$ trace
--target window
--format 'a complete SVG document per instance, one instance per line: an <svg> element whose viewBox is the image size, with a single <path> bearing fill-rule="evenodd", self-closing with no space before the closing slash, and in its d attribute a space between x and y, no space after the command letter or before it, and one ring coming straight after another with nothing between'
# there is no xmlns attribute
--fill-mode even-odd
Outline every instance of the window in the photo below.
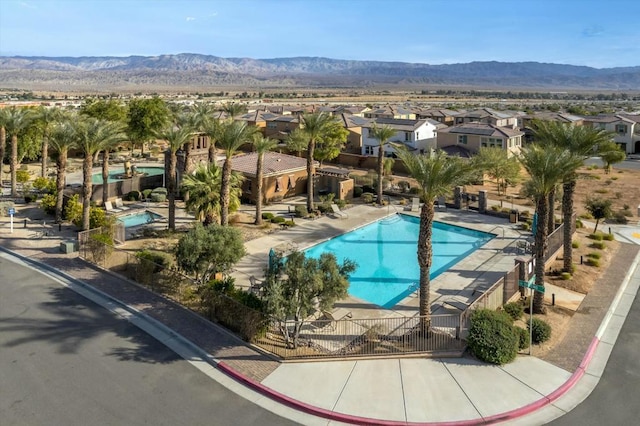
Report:
<svg viewBox="0 0 640 426"><path fill-rule="evenodd" d="M366 145L365 148L365 155L374 155L374 147L369 145Z"/></svg>
<svg viewBox="0 0 640 426"><path fill-rule="evenodd" d="M627 125L621 124L617 124L615 127L615 132L619 134L626 134L627 132Z"/></svg>
<svg viewBox="0 0 640 426"><path fill-rule="evenodd" d="M288 189L294 189L296 185L295 182L296 182L295 175L291 174L289 177Z"/></svg>
<svg viewBox="0 0 640 426"><path fill-rule="evenodd" d="M272 129L277 129L277 123L275 122L268 122L267 124L267 128Z"/></svg>
<svg viewBox="0 0 640 426"><path fill-rule="evenodd" d="M245 192L251 194L252 192L252 180L248 179L246 181L245 188Z"/></svg>
<svg viewBox="0 0 640 426"><path fill-rule="evenodd" d="M405 141L411 141L411 133L409 132L405 132Z"/></svg>
<svg viewBox="0 0 640 426"><path fill-rule="evenodd" d="M282 177L277 177L276 179L275 192L281 192L283 189Z"/></svg>
<svg viewBox="0 0 640 426"><path fill-rule="evenodd" d="M459 135L458 138L458 143L466 145L467 143L467 135Z"/></svg>
<svg viewBox="0 0 640 426"><path fill-rule="evenodd" d="M483 147L488 147L503 148L503 140L500 138L494 138L482 137L481 139L481 143Z"/></svg>

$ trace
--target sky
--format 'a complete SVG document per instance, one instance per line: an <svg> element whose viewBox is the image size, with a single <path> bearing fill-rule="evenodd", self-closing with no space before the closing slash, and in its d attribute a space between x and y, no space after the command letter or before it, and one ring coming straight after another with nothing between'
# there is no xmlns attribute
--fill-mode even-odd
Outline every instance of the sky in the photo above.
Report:
<svg viewBox="0 0 640 426"><path fill-rule="evenodd" d="M531 61L589 66L599 68L640 65L640 1L633 0L0 0L0 56L117 56L195 53L226 57L245 57L259 59L304 56L357 60L395 61L434 64L466 63L474 61L493 61L516 62Z"/></svg>

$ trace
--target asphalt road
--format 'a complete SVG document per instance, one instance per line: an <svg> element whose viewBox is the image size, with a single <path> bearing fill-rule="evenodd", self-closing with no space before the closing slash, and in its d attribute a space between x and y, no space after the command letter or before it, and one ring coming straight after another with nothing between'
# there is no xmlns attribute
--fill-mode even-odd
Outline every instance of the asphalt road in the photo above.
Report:
<svg viewBox="0 0 640 426"><path fill-rule="evenodd" d="M632 306L619 335L600 381L589 397L569 413L550 423L555 426L568 426L579 425L583 426L618 425L627 425L638 424L640 416L640 358L637 353L640 346L640 291L635 296Z"/></svg>
<svg viewBox="0 0 640 426"><path fill-rule="evenodd" d="M628 159L616 164L612 165L613 170L619 169L640 170L640 158L631 158L633 159ZM593 157L585 161L585 165L595 165L601 168L604 164L600 158L601 157Z"/></svg>
<svg viewBox="0 0 640 426"><path fill-rule="evenodd" d="M159 342L126 321L39 273L0 257L0 422L3 426L16 425L166 425L291 425L295 424L245 400L202 373Z"/></svg>

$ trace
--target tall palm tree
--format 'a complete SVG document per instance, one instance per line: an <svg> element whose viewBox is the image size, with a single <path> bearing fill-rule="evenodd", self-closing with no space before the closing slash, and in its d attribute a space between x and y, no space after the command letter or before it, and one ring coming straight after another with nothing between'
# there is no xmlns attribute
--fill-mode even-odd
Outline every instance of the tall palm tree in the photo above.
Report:
<svg viewBox="0 0 640 426"><path fill-rule="evenodd" d="M544 275L548 230L547 223L549 212L548 198L550 193L557 184L562 182L582 164L583 160L579 157L574 155L568 150L555 146L543 146L534 144L522 150L519 159L531 178L525 183L536 203L537 225L535 230L534 249L536 285L544 287ZM534 296L533 305L534 313L544 313L543 298L543 293L536 291Z"/></svg>
<svg viewBox="0 0 640 426"><path fill-rule="evenodd" d="M419 314L423 318L422 325L423 330L428 329L430 320L430 271L432 263L432 229L435 213L434 202L438 197L443 196L450 192L454 186L465 184L473 177L473 169L470 164L458 157L450 157L440 150L429 154L415 155L401 147L397 152L398 157L403 161L409 173L417 182L420 189L420 197L423 203L420 214L420 225L417 254L420 271L419 304Z"/></svg>
<svg viewBox="0 0 640 426"><path fill-rule="evenodd" d="M59 119L62 111L56 107L50 108L43 106L39 106L34 113L34 118L41 126L42 135L41 160L42 158L41 167L41 176L46 178L48 155L49 157L48 150L49 140L52 127Z"/></svg>
<svg viewBox="0 0 640 426"><path fill-rule="evenodd" d="M223 123L218 139L219 148L225 153L225 160L223 165L221 191L220 197L221 201L221 225L226 226L228 224L230 201L230 182L232 167L232 158L243 144L250 142L258 130L255 126L250 126L243 122L228 122Z"/></svg>
<svg viewBox="0 0 640 426"><path fill-rule="evenodd" d="M210 104L202 103L198 103L193 105L191 109L192 121L195 129L209 137L209 146L208 159L209 163L215 162L216 151L215 140L218 132L220 128L218 120L214 117L215 111L214 107Z"/></svg>
<svg viewBox="0 0 640 426"><path fill-rule="evenodd" d="M238 103L225 103L222 107L222 109L226 114L228 120L232 121L239 115L245 113L247 109L245 105Z"/></svg>
<svg viewBox="0 0 640 426"><path fill-rule="evenodd" d="M168 142L170 155L167 176L169 207L169 229L175 230L175 201L177 185L177 151L181 149L190 140L193 135L191 127L177 127L171 126L162 130L157 133L157 137Z"/></svg>
<svg viewBox="0 0 640 426"><path fill-rule="evenodd" d="M388 143L390 138L394 136L396 132L394 129L387 125L378 128L375 123L369 134L379 142L378 147L377 172L378 176L377 197L378 205L382 205L383 201L382 197L383 189L384 159L384 146Z"/></svg>
<svg viewBox="0 0 640 426"><path fill-rule="evenodd" d="M534 121L533 126L535 141L544 146L551 145L566 149L575 156L582 159L581 167L585 161L608 142L612 141L612 134L602 129L566 124L554 121ZM562 184L562 209L564 226L563 233L563 271L572 273L573 256L572 239L573 223L571 222L574 211L573 202L577 180L580 176L577 172L579 166L572 170L567 170L567 166L563 166L568 173Z"/></svg>
<svg viewBox="0 0 640 426"><path fill-rule="evenodd" d="M126 140L125 129L123 125L118 123L93 118L93 116L81 121L75 123L75 127L77 134L77 145L84 157L83 162L83 189L82 193L83 201L83 209L82 230L88 230L90 226L90 215L91 201L93 186L92 180L93 162L94 157L105 145L109 145L121 142Z"/></svg>
<svg viewBox="0 0 640 426"><path fill-rule="evenodd" d="M262 216L263 189L263 165L265 152L273 150L277 146L278 141L269 138L265 138L260 134L256 134L253 141L253 146L258 155L257 157L256 170L256 212L255 225L261 225L263 221Z"/></svg>
<svg viewBox="0 0 640 426"><path fill-rule="evenodd" d="M53 125L49 138L50 145L55 153L56 163L56 180L57 196L55 214L57 224L62 222L64 191L66 184L66 170L68 154L69 149L75 147L77 142L77 135L76 130L69 119L60 122Z"/></svg>
<svg viewBox="0 0 640 426"><path fill-rule="evenodd" d="M2 168L4 163L4 159L6 152L6 136L7 138L6 129L6 123L9 109L4 108L0 110L0 184L3 177L3 172Z"/></svg>
<svg viewBox="0 0 640 426"><path fill-rule="evenodd" d="M206 165L201 165L191 174L185 176L180 188L190 195L185 203L187 210L195 213L197 218L202 221L205 226L216 222L220 215L220 191L222 180L222 169L214 163ZM236 211L240 206L240 198L242 191L241 185L244 178L242 174L236 172L232 172L230 180L230 211Z"/></svg>
<svg viewBox="0 0 640 426"><path fill-rule="evenodd" d="M10 170L11 176L11 197L17 197L17 183L18 153L18 134L31 124L32 120L32 115L30 110L16 107L11 107L6 110L6 114L4 118L4 127L7 133L11 138Z"/></svg>
<svg viewBox="0 0 640 426"><path fill-rule="evenodd" d="M334 133L335 126L341 126L333 116L325 112L318 112L320 113L303 114L300 119L301 125L300 129L292 133L292 138L303 137L307 142L307 152L306 156L307 162L307 208L309 212L314 211L314 178L315 174L314 153L317 142L328 135Z"/></svg>

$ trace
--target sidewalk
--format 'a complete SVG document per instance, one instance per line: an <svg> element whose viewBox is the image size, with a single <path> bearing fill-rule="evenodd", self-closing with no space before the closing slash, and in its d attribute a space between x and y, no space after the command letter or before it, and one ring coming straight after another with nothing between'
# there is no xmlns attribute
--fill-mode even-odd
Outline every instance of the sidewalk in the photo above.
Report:
<svg viewBox="0 0 640 426"><path fill-rule="evenodd" d="M81 286L110 310L118 300L131 321L194 363L199 363L202 371L231 387L242 396L281 415L291 418L303 424L335 424L339 422L365 424L424 424L442 422L462 424L475 424L517 420L523 424L541 424L561 415L581 402L596 385L640 282L638 246L628 245L594 288L602 288L602 294L588 295L583 302L590 314L576 319L575 342L568 342L564 350L573 353L566 365L521 355L515 362L502 367L485 364L469 358L428 359L418 358L355 360L332 362L281 363L247 345L228 332L164 298L82 261L76 254L59 253L59 242L73 236L72 230L52 228L48 236L34 236L35 229L15 227L13 235L9 233L8 218L0 218L0 246L23 256L22 260L46 273ZM198 356L217 368L217 376L206 369L188 349L196 347ZM249 388L244 390L227 379L221 378L220 370ZM285 406L297 408L297 414Z"/></svg>

